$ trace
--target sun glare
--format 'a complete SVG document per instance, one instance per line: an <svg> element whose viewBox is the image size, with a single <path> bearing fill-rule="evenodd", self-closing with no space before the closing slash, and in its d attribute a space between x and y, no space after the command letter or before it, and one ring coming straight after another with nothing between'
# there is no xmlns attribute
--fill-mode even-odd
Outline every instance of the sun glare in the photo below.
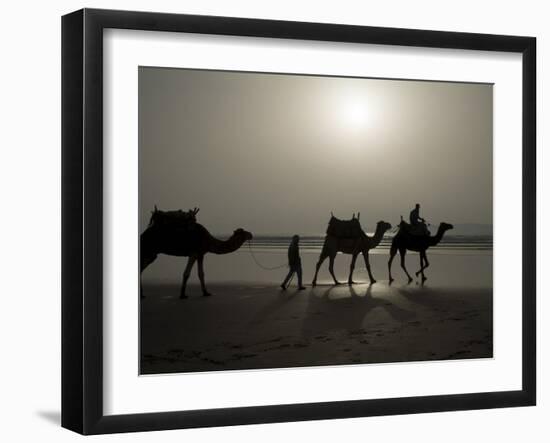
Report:
<svg viewBox="0 0 550 443"><path fill-rule="evenodd" d="M350 130L361 130L367 128L369 121L369 112L366 103L356 100L347 100L342 106L340 113L343 126Z"/></svg>

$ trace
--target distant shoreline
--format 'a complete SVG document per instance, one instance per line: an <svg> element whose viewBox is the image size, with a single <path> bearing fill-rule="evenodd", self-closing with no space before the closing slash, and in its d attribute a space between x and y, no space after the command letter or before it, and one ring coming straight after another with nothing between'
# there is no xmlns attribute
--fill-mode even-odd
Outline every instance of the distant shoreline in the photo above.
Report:
<svg viewBox="0 0 550 443"><path fill-rule="evenodd" d="M430 252L437 251L492 251L493 247L493 237L486 235L446 235L437 246L430 248ZM265 250L266 252L276 249L287 249L291 236L275 235L257 235L251 242L251 247L255 250ZM302 235L300 241L300 248L303 250L311 250L320 251L324 242L324 236L308 235ZM386 250L390 247L393 235L386 235L376 249L382 250Z"/></svg>
<svg viewBox="0 0 550 443"><path fill-rule="evenodd" d="M261 248L250 248L246 245L230 255L207 254L205 258L205 269L207 284L220 284L241 282L246 285L261 282L268 284L280 284L287 272L287 244L283 247ZM433 287L470 288L474 287L491 288L493 280L493 257L492 250L453 250L436 247L428 251L430 266L427 271L427 286ZM142 284L174 283L176 286L181 283L181 276L187 260L185 257L175 257L160 255L153 265L142 274ZM387 286L389 249L379 247L371 250L369 254L373 275L378 282L376 285ZM309 285L312 280L319 255L320 249L302 247L300 248L305 285ZM339 253L333 266L337 277L341 282L347 282L351 256ZM368 278L363 257L359 257L353 277L358 282L367 282ZM418 253L408 253L406 259L407 268L411 272L417 272L419 263ZM318 284L333 283L329 273L327 261L321 267ZM396 283L406 283L406 277L397 260L393 267ZM197 283L197 273L193 272L189 284ZM264 270L257 263L264 265Z"/></svg>

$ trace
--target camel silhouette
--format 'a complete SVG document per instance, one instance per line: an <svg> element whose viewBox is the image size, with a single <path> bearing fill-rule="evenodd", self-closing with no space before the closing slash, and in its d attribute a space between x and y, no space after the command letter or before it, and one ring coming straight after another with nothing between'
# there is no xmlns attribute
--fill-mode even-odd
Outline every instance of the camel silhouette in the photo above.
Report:
<svg viewBox="0 0 550 443"><path fill-rule="evenodd" d="M369 259L369 250L377 247L380 243L385 232L391 228L391 224L384 221L378 221L374 235L370 238L361 228L359 236L350 238L344 238L329 234L326 235L322 250L317 264L312 286L316 285L319 270L322 264L327 257L329 258L329 271L336 285L340 284L334 273L334 261L338 252L352 255L348 280L349 285L354 284L353 278L353 274L357 257L361 252L363 255L371 284L376 282L372 274ZM354 217L353 220L359 220Z"/></svg>
<svg viewBox="0 0 550 443"><path fill-rule="evenodd" d="M186 285L195 262L198 264L198 275L204 297L211 295L207 290L204 279L203 263L205 254L209 253L218 254L228 254L237 250L247 241L252 239L252 234L240 228L234 231L230 238L226 240L220 240L212 236L206 228L200 224L193 221L185 224L169 223L162 223L158 224L153 221L140 236L140 274L157 258L158 254L163 254L182 257L189 257L183 276L180 298L186 298ZM140 280L140 295L143 296Z"/></svg>
<svg viewBox="0 0 550 443"><path fill-rule="evenodd" d="M393 239L390 249L390 257L388 262L389 280L390 285L394 280L391 273L392 262L398 250L401 258L401 266L405 272L408 278L408 283L412 283L412 279L405 266L405 256L407 250L417 252L419 252L420 258L420 270L415 273L416 276L422 274L422 284L428 279L424 276L424 271L429 265L426 254L426 250L430 247L437 245L441 240L446 231L453 229L453 225L443 222L439 225L436 236L411 234L409 231L410 225L402 221L399 226L399 230Z"/></svg>

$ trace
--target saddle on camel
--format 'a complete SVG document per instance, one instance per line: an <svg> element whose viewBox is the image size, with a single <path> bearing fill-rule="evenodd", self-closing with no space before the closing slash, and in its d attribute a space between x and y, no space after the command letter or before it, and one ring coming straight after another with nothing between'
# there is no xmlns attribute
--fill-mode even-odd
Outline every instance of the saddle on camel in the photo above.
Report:
<svg viewBox="0 0 550 443"><path fill-rule="evenodd" d="M356 218L354 213L351 220L342 220L335 217L331 211L331 216L326 233L328 235L339 238L356 238L360 237L364 235L359 219L361 214L359 212Z"/></svg>
<svg viewBox="0 0 550 443"><path fill-rule="evenodd" d="M156 204L150 220L149 226L160 227L158 226L178 228L192 228L196 223L196 215L200 209L196 207L187 211L179 210L166 211L158 210Z"/></svg>
<svg viewBox="0 0 550 443"><path fill-rule="evenodd" d="M404 221L401 215L401 221L399 225L399 231L404 232L410 235L417 236L429 236L430 232L426 224L427 223L418 223L414 225Z"/></svg>

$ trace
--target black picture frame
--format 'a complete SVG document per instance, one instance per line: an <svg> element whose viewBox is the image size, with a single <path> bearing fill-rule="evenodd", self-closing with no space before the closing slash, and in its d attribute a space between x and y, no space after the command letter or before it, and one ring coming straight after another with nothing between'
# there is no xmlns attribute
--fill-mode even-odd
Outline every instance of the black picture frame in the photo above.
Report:
<svg viewBox="0 0 550 443"><path fill-rule="evenodd" d="M293 421L524 406L535 405L536 401L536 91L536 38L525 37L417 30L221 17L85 9L63 16L62 21L62 426L83 434L94 434ZM105 416L103 410L102 276L103 254L103 169L103 30L108 28L293 39L506 52L522 54L522 121L523 195L522 270L522 389L516 391L494 392L295 404Z"/></svg>

